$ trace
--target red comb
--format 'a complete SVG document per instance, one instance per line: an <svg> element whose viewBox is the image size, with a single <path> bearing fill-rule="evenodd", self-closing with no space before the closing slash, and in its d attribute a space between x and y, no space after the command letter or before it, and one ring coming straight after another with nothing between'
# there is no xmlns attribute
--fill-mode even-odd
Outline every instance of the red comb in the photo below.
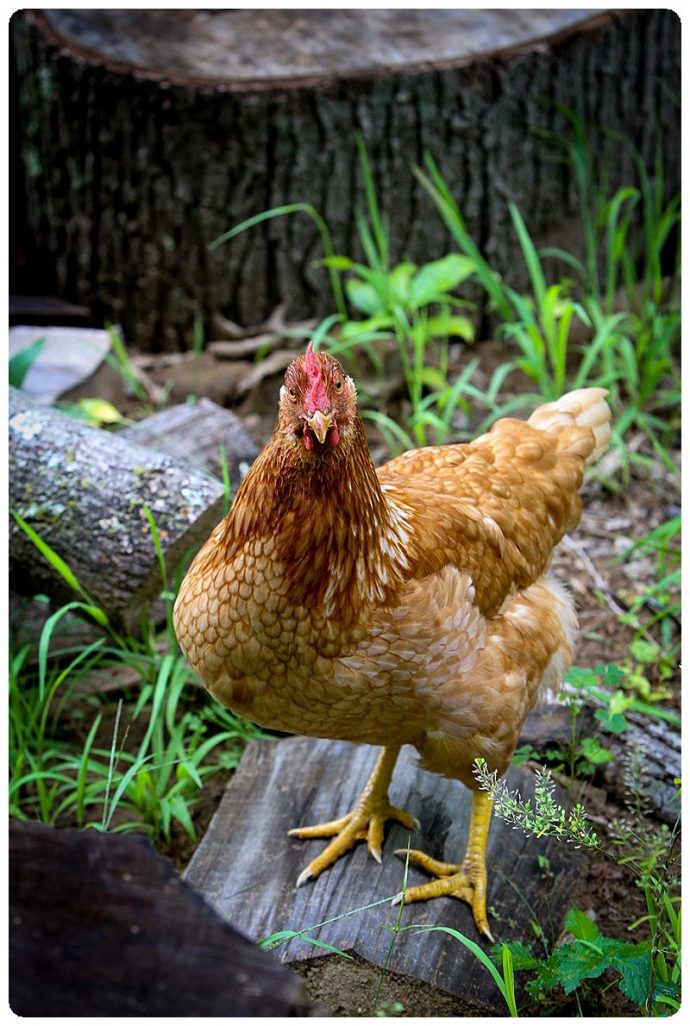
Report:
<svg viewBox="0 0 690 1026"><path fill-rule="evenodd" d="M305 365L308 377L312 378L320 374L319 364L313 351L313 343L310 339L305 356Z"/></svg>
<svg viewBox="0 0 690 1026"><path fill-rule="evenodd" d="M321 365L313 350L313 344L310 339L305 356L305 368L307 379L307 388L305 398L305 408L309 411L320 409L325 409L330 406L328 395L324 384Z"/></svg>

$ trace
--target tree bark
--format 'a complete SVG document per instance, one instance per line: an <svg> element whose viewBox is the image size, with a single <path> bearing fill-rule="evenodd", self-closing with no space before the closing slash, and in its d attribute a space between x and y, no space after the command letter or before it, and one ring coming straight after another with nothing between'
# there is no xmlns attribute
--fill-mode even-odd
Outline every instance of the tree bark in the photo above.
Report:
<svg viewBox="0 0 690 1026"><path fill-rule="evenodd" d="M390 221L392 258L420 262L440 257L453 245L409 167L431 152L459 203L474 239L498 271L519 285L519 250L506 202L515 200L536 239L578 246L572 235L577 202L572 175L543 141L544 134L565 128L555 103L565 104L599 127L628 137L651 168L659 144L669 194L680 184L679 108L680 29L678 16L671 10L560 11L561 23L545 20L559 11L137 11L26 11L14 14L11 24L13 64L13 291L44 291L88 306L96 322L108 318L121 324L129 341L154 351L191 348L193 319L200 314L210 338L215 314L254 324L287 298L291 317L330 313L334 307L325 271L313 265L323 254L318 231L304 213L265 222L212 252L208 245L221 233L249 216L285 203L310 202L329 224L336 252L360 253L352 207L364 198L354 132L361 129L370 156L383 212ZM611 186L634 182L631 157L620 146L611 167ZM500 36L518 18L518 31Z"/></svg>
<svg viewBox="0 0 690 1026"><path fill-rule="evenodd" d="M171 578L183 557L200 546L222 515L223 487L215 478L197 473L188 464L119 438L116 434L94 429L54 409L36 406L14 389L10 390L10 452L9 457L10 511L18 514L69 566L85 591L106 612L114 627L136 633L142 611L161 592L163 581L145 508L151 510ZM45 593L60 603L78 597L10 515L10 585L21 594Z"/></svg>

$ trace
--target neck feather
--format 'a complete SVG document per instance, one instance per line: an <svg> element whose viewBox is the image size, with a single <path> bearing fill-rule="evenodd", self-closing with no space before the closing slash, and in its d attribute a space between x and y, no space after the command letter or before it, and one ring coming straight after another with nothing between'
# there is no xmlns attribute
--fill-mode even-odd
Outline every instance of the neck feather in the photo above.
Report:
<svg viewBox="0 0 690 1026"><path fill-rule="evenodd" d="M355 426L355 435L349 444L326 452L319 458L305 460L285 445L277 432L257 460L238 493L230 518L231 535L239 545L251 535L272 537L275 559L283 568L294 603L321 609L326 617L352 622L363 608L388 602L408 574L408 534L406 513L382 489L367 444L363 425L358 415Z"/></svg>

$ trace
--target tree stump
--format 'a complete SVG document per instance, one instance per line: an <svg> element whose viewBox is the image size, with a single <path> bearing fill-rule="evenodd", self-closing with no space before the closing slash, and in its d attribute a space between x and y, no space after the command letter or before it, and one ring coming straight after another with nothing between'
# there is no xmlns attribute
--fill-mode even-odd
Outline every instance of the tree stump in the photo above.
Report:
<svg viewBox="0 0 690 1026"><path fill-rule="evenodd" d="M364 196L354 134L359 128L368 149L383 211L390 221L392 257L420 262L440 257L453 245L411 169L429 151L439 165L475 239L492 264L514 284L521 261L506 202L511 198L522 209L535 240L577 246L568 218L578 212L572 176L544 142L544 134L566 128L556 104L563 103L605 130L628 136L650 168L659 143L666 187L672 193L680 186L680 23L673 10L586 11L582 10L67 10L23 10L12 16L11 250L13 291L50 293L89 307L96 323L113 319L140 350L191 349L193 319L201 313L209 338L216 314L255 324L285 298L294 317L333 311L326 272L313 263L324 254L317 229L305 214L270 220L212 252L208 245L223 232L250 216L285 203L310 203L330 226L336 252L359 255L353 208ZM620 147L611 169L611 186L634 184L632 157Z"/></svg>
<svg viewBox="0 0 690 1026"><path fill-rule="evenodd" d="M392 908L391 900L403 886L404 861L392 855L395 848L416 847L444 861L459 861L464 851L471 798L464 786L417 768L413 750L404 747L390 789L391 802L410 811L422 824L413 836L399 824L387 825L382 865L376 864L362 843L319 877L296 890L295 882L302 869L328 842L291 839L286 834L291 827L328 820L350 811L375 762L375 750L368 746L291 737L277 742L250 742L184 878L242 932L256 942L287 930L296 936L275 949L282 961L312 975L337 974L350 998L339 1013L370 1015L383 970L386 982L380 998L401 1000L408 1014L506 1014L506 1007L488 972L470 952L447 933L407 930L411 924L451 927L486 948L486 942L477 934L468 905L449 897ZM577 851L546 838L527 837L495 818L490 831L487 859L489 923L498 942L503 937L533 942L532 918L556 939L584 862ZM525 770L512 770L507 783L526 797L533 793L533 775ZM410 885L429 879L418 868L409 867ZM326 944L352 956L353 962L329 952ZM391 934L400 914L401 931Z"/></svg>

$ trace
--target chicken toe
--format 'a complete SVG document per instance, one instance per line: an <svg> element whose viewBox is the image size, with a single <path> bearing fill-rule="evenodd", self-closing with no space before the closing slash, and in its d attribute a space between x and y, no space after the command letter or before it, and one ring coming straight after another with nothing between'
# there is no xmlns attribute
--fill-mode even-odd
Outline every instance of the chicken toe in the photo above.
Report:
<svg viewBox="0 0 690 1026"><path fill-rule="evenodd" d="M437 878L428 883L408 888L404 895L405 903L421 900L426 900L444 895L457 898L468 903L471 907L476 927L488 940L493 941L486 910L487 873L486 866L486 847L492 811L492 799L486 792L476 792L473 797L472 809L467 847L464 859L460 864L441 862L420 851L409 851L410 861ZM401 856L408 856L408 850L400 849L395 853Z"/></svg>
<svg viewBox="0 0 690 1026"><path fill-rule="evenodd" d="M397 821L410 830L417 828L419 824L415 817L406 811L392 806L388 799L388 789L400 747L386 747L382 751L374 769L363 791L352 810L344 816L324 823L291 829L288 835L303 839L333 837L330 843L305 869L298 878L297 886L315 878L334 863L360 840L366 840L369 851L376 861L381 862L385 824L389 820Z"/></svg>

